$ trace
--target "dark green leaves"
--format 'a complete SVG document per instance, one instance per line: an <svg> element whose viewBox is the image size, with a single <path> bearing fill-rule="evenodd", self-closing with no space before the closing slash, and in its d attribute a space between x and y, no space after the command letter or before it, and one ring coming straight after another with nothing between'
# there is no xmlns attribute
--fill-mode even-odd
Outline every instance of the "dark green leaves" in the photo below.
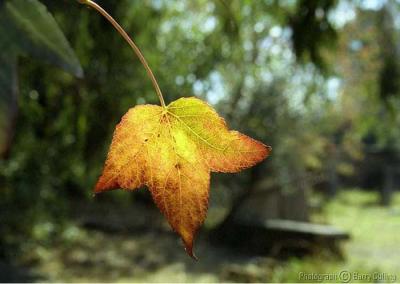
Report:
<svg viewBox="0 0 400 284"><path fill-rule="evenodd" d="M16 63L17 59L14 54L8 53L10 54L4 55L0 54L0 155L8 148L13 132L12 128L13 122L17 112L17 80Z"/></svg>
<svg viewBox="0 0 400 284"><path fill-rule="evenodd" d="M16 72L17 66L17 57L20 55L29 55L59 67L72 74L79 77L83 75L82 69L77 58L65 37L52 16L47 10L45 6L36 0L10 0L8 1L0 1L0 157L6 151L11 135L13 117L16 117L17 107L17 76Z"/></svg>
<svg viewBox="0 0 400 284"><path fill-rule="evenodd" d="M0 13L1 17L0 22L0 33L4 43L17 49L21 52L26 53L37 58L48 62L62 68L67 71L79 77L82 76L82 70L78 60L63 34L54 19L43 4L35 0L12 0L4 3Z"/></svg>

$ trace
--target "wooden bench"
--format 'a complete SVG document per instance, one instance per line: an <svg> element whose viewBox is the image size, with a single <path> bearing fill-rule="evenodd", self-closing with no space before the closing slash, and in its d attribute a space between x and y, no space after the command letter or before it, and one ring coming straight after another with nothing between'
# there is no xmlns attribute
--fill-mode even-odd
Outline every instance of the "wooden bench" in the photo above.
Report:
<svg viewBox="0 0 400 284"><path fill-rule="evenodd" d="M341 241L349 239L350 235L346 232L330 225L312 223L278 219L271 219L264 222L258 222L254 223L248 222L236 222L224 228L212 233L212 239L218 241L218 243L227 245L234 248L247 253L259 255L286 256L298 255L299 256L326 249L340 256L341 254L339 245Z"/></svg>

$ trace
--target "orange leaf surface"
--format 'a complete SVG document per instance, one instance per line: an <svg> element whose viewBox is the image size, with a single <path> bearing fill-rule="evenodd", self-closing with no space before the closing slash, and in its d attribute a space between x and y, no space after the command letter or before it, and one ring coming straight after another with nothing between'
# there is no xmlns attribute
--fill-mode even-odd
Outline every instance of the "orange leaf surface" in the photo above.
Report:
<svg viewBox="0 0 400 284"><path fill-rule="evenodd" d="M95 188L96 193L118 188L134 190L144 185L148 187L156 204L167 219L172 228L181 236L188 254L194 257L192 249L194 238L199 228L205 219L208 206L210 172L236 172L254 165L266 158L270 151L270 147L236 131L229 131L224 120L206 103L196 98L182 98L173 102L165 108L153 105L140 105L129 110L124 116L116 128L103 172Z"/></svg>

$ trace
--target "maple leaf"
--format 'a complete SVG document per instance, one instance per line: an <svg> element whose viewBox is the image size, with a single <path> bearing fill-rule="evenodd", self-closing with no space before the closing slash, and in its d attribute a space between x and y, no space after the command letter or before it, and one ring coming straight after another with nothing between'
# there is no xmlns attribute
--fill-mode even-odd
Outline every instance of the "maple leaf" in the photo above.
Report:
<svg viewBox="0 0 400 284"><path fill-rule="evenodd" d="M225 122L207 103L193 97L178 99L166 107L151 105L140 105L129 110L124 116L116 128L103 172L95 188L96 193L118 188L133 190L144 185L148 187L156 204L167 219L172 228L181 236L186 250L190 256L194 257L192 248L195 235L205 218L208 206L210 172L226 172L233 173L252 166L266 158L270 151L270 147L236 131L229 131Z"/></svg>
<svg viewBox="0 0 400 284"><path fill-rule="evenodd" d="M251 138L236 131L229 131L225 122L208 104L196 98L181 98L166 106L156 79L140 50L122 27L99 5L91 0L80 0L78 1L95 9L107 19L129 44L144 66L159 98L161 106L151 105L143 105L132 108L124 116L116 128L103 172L98 181L95 188L96 193L118 188L133 190L144 186L148 187L156 204L167 219L172 228L181 236L188 254L194 258L193 249L194 238L199 228L204 221L208 207L210 172L236 172L254 165L267 157L271 148Z"/></svg>

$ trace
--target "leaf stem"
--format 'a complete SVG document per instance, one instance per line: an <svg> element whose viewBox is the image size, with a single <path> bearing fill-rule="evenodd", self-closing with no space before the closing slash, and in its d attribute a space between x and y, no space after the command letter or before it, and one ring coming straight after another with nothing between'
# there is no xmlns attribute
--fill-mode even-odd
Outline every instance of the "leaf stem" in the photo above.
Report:
<svg viewBox="0 0 400 284"><path fill-rule="evenodd" d="M155 77L153 73L146 60L142 54L140 50L127 33L114 18L99 5L91 0L77 0L81 3L90 6L96 10L107 19L128 43L136 54L146 70L148 75L150 78L160 101L162 108L166 108L165 102L162 93Z"/></svg>

